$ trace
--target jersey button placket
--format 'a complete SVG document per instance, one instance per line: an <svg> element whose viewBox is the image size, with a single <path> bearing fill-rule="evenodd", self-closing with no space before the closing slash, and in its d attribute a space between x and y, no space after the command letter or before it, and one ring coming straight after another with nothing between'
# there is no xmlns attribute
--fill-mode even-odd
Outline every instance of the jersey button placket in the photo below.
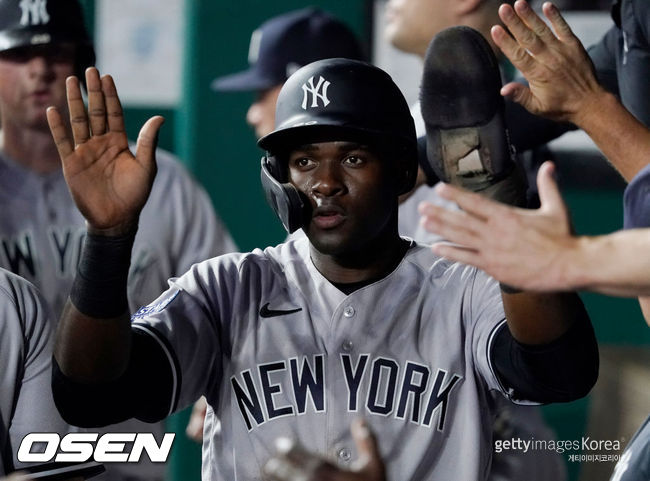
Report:
<svg viewBox="0 0 650 481"><path fill-rule="evenodd" d="M346 318L350 318L354 317L356 312L353 306L348 306L344 308L343 314Z"/></svg>
<svg viewBox="0 0 650 481"><path fill-rule="evenodd" d="M340 464L346 464L350 462L352 454L350 449L346 447L343 447L338 450L337 455Z"/></svg>

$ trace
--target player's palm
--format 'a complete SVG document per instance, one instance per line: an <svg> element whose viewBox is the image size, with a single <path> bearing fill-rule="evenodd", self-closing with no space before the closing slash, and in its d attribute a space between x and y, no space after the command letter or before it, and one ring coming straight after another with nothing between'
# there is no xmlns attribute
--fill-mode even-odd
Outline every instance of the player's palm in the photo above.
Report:
<svg viewBox="0 0 650 481"><path fill-rule="evenodd" d="M110 76L99 77L98 71L91 67L86 73L89 100L88 115L84 107L78 80L72 76L66 82L70 121L75 147L72 147L67 128L55 108L48 109L48 121L62 161L65 178L77 206L91 226L96 229L118 229L129 226L136 221L148 197L156 171L154 154L157 131L163 121L162 116L149 119L141 129L135 156L130 152L124 126L122 111L114 84Z"/></svg>

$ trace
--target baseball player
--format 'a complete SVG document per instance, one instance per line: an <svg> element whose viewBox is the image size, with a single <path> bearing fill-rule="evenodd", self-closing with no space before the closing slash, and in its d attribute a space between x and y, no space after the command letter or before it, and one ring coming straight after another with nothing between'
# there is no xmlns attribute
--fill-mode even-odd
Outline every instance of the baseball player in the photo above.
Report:
<svg viewBox="0 0 650 481"><path fill-rule="evenodd" d="M81 72L94 62L94 51L83 25L82 13L76 0L25 2L17 0L0 0L0 162L0 202L4 210L0 223L0 265L26 278L39 287L56 318L60 314L71 285L85 231L83 217L76 208L65 184L58 156L46 123L45 108L52 104L65 111L65 77ZM129 299L132 310L144 305L156 297L170 276L182 273L196 261L236 249L231 238L215 214L205 191L197 185L182 166L167 152L157 151L158 174L148 202L140 218L140 230L134 251L129 279Z"/></svg>
<svg viewBox="0 0 650 481"><path fill-rule="evenodd" d="M376 434L389 479L486 479L491 457L492 391L498 391L518 402L546 402L575 399L587 393L597 378L597 347L592 328L579 298L573 294L543 295L502 293L497 283L479 270L434 257L429 249L397 235L398 196L412 188L417 167L414 125L404 98L386 73L365 63L339 58L311 63L290 76L277 99L276 130L259 141L268 154L262 161L262 182L270 203L288 230L303 228L308 238L244 254L228 254L195 265L154 302L129 317L125 287L131 247L154 174L154 138L163 118L153 116L142 128L135 157L128 151L117 93L112 79L89 68L86 80L90 94L88 118L75 79L68 80L69 116L81 120L73 125L74 147L58 110L48 109L48 119L73 196L86 217L89 229L71 295L59 325L53 374L54 395L65 419L81 425L98 425L134 416L146 420L157 420L205 395L208 401L203 479L259 479L276 437L286 434L333 463L329 467L343 476L359 456L348 428L354 418L363 417ZM355 435L361 444L367 437L363 424ZM221 420L221 430L213 430L216 416Z"/></svg>
<svg viewBox="0 0 650 481"><path fill-rule="evenodd" d="M47 125L45 112L47 105L55 105L65 112L65 77L74 74L80 75L95 59L92 44L84 27L82 13L76 0L38 1L0 0L0 166L0 202L3 214L0 219L0 265L30 280L41 290L54 319L58 319L71 287L85 232L83 217L76 207L65 183L58 154ZM140 217L140 228L133 253L128 285L129 306L134 310L154 299L165 288L169 277L183 273L195 262L235 249L232 239L216 215L206 193L171 154L158 150L158 173L149 200ZM146 468L124 464L124 470L145 470L144 479L162 479L165 466L149 464ZM163 424L155 426L129 425L126 430L162 433ZM109 471L123 468L111 464Z"/></svg>
<svg viewBox="0 0 650 481"><path fill-rule="evenodd" d="M341 20L313 6L277 15L266 21L251 34L248 59L249 69L216 78L212 83L212 88L219 92L251 91L256 93L256 98L249 108L245 119L255 132L258 139L273 131L277 97L282 86L288 77L300 67L317 60L334 57L339 57L364 60L362 49L355 34ZM207 406L202 400L194 406L186 431L187 435L198 442L202 441L204 420Z"/></svg>
<svg viewBox="0 0 650 481"><path fill-rule="evenodd" d="M47 312L34 286L18 276L0 268L0 475L8 474L25 465L17 461L17 453L24 435L34 432L53 432L64 434L69 431L69 426L62 420L54 405L51 388L51 365L53 340L52 331L53 327L47 316Z"/></svg>
<svg viewBox="0 0 650 481"><path fill-rule="evenodd" d="M355 34L341 21L320 9L309 7L278 15L264 22L251 35L248 59L250 66L246 70L216 78L212 83L212 88L218 92L253 91L257 93L257 98L249 107L245 120L255 131L258 139L273 131L276 101L281 88L288 77L300 67L317 60L336 57L364 60L361 46Z"/></svg>

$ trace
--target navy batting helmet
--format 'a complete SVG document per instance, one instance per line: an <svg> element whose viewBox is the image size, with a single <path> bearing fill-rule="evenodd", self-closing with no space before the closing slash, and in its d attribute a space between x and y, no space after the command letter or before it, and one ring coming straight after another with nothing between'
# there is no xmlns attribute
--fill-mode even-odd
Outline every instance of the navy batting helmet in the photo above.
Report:
<svg viewBox="0 0 650 481"><path fill-rule="evenodd" d="M388 74L382 70L365 62L347 59L337 58L316 61L299 69L286 81L279 94L276 109L276 130L258 140L258 145L267 151L268 156L262 159L262 181L267 199L282 221L286 229L291 232L301 227L305 219L304 206L296 189L289 183L286 163L277 160L277 155L303 144L336 140L349 140L377 147L403 162L406 170L405 180L401 193L409 192L414 186L417 173L417 149L414 122L407 103L399 89Z"/></svg>
<svg viewBox="0 0 650 481"><path fill-rule="evenodd" d="M0 0L0 52L25 47L61 43L70 43L75 45L77 49L75 67L76 74L82 79L84 70L95 63L95 54L93 46L84 24L83 13L77 0Z"/></svg>

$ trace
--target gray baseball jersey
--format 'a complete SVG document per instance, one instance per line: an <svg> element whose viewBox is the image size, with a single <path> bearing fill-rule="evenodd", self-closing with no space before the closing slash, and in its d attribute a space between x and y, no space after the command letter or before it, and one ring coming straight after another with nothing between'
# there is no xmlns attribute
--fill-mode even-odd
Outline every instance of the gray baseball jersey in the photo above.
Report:
<svg viewBox="0 0 650 481"><path fill-rule="evenodd" d="M85 223L70 195L61 170L43 175L27 169L0 153L0 204L4 210L0 222L0 266L20 275L34 283L40 290L57 320L67 298L75 273L85 230ZM130 306L133 311L148 303L167 287L167 279L182 274L194 263L217 255L237 250L227 231L216 216L206 192L193 181L185 169L169 153L157 150L158 172L149 198L140 218L139 228L134 247L128 286Z"/></svg>
<svg viewBox="0 0 650 481"><path fill-rule="evenodd" d="M499 285L480 270L435 257L429 248L414 243L398 267L388 276L347 296L323 277L311 262L307 238L246 254L230 254L198 264L182 277L170 281L170 289L150 305L133 315L133 329L150 334L167 353L176 384L171 410L183 408L205 393L209 404L205 430L203 480L259 480L261 466L270 457L274 439L283 435L292 436L309 449L347 466L358 457L349 430L352 419L363 415L377 434L382 453L388 461L388 479L429 480L449 479L484 480L487 476L492 448L493 391L504 391L491 367L489 352L494 333L505 320Z"/></svg>
<svg viewBox="0 0 650 481"><path fill-rule="evenodd" d="M60 417L54 405L51 388L52 327L38 293L33 285L4 269L0 269L0 476L15 468L23 465L17 461L16 456L20 443L25 435L32 432L57 432L62 434L68 431L69 427Z"/></svg>
<svg viewBox="0 0 650 481"><path fill-rule="evenodd" d="M0 154L0 204L4 210L0 220L0 265L28 279L38 286L51 309L53 318L57 320L71 288L86 229L84 219L78 211L70 195L61 170L45 175L37 174ZM215 214L207 194L172 155L159 149L156 154L158 170L151 194L141 214L133 252L128 282L128 293L131 312L148 303L167 287L167 280L188 270L192 264L236 249L231 237ZM110 464L101 480L121 479L124 470L134 479L152 480L163 478L166 466L142 460L140 464ZM104 431L152 432L159 437L164 431L164 423L146 424L133 419L115 426L105 427Z"/></svg>
<svg viewBox="0 0 650 481"><path fill-rule="evenodd" d="M648 417L632 438L626 447L609 481L647 481L650 477L650 417Z"/></svg>

